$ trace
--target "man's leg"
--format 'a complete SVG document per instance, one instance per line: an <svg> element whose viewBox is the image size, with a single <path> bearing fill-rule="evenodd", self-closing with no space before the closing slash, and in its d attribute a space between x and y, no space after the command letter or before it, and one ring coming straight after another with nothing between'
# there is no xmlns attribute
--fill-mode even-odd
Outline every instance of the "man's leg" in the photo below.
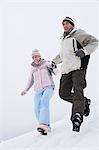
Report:
<svg viewBox="0 0 99 150"><path fill-rule="evenodd" d="M73 71L72 74L73 87L74 93L73 100L72 113L71 120L73 124L73 131L78 131L79 133L81 123L83 122L83 118L85 106L86 97L85 99L83 92L84 94L84 88L86 87L85 72L84 70L75 70L77 71Z"/></svg>
<svg viewBox="0 0 99 150"><path fill-rule="evenodd" d="M61 77L60 81L59 94L60 98L62 98L62 99L71 103L72 103L72 99L73 93L71 93L73 84L72 82L72 78L71 73L67 73L69 74L63 74Z"/></svg>
<svg viewBox="0 0 99 150"><path fill-rule="evenodd" d="M84 88L86 87L85 72L84 70L77 70L73 72L72 73L73 88L74 92L73 99L73 103L72 114L74 115L76 113L80 113L82 116L84 114L85 102L86 98L84 96Z"/></svg>
<svg viewBox="0 0 99 150"><path fill-rule="evenodd" d="M86 97L85 98L85 102L84 115L86 118L90 113L90 108L91 100ZM86 78L87 68L84 69L85 73L85 80ZM87 84L86 83L86 85L87 85Z"/></svg>

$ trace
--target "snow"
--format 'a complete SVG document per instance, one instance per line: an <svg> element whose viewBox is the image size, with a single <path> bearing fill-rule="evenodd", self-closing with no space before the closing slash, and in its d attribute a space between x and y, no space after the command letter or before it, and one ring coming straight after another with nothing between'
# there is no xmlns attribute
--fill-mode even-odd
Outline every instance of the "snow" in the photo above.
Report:
<svg viewBox="0 0 99 150"><path fill-rule="evenodd" d="M91 121L88 117L86 118L85 118L84 122L81 127L81 129L79 133L75 132L72 131L72 125L68 118L64 118L64 119L59 121L52 124L52 131L47 134L49 135L45 136L41 135L35 130L26 134L16 137L7 141L2 142L0 145L0 150L47 150L69 150L99 150L99 145L98 141L99 137L99 130L91 126ZM90 123L90 127L89 125Z"/></svg>

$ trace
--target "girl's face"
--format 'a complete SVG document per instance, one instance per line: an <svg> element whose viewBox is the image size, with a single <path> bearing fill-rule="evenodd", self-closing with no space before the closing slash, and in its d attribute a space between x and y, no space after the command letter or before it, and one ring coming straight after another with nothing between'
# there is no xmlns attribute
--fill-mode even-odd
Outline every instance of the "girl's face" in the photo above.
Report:
<svg viewBox="0 0 99 150"><path fill-rule="evenodd" d="M72 28L74 27L67 21L64 21L63 26L64 32L67 32Z"/></svg>
<svg viewBox="0 0 99 150"><path fill-rule="evenodd" d="M36 55L32 57L33 61L36 63L37 63L41 60L41 56L37 55Z"/></svg>

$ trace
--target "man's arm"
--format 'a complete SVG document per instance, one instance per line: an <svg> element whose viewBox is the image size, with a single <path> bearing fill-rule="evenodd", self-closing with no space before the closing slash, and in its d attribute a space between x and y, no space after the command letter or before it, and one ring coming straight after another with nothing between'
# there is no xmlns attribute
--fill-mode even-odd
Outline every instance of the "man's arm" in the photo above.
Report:
<svg viewBox="0 0 99 150"><path fill-rule="evenodd" d="M84 31L79 29L77 33L76 31L77 35L75 37L80 43L81 44L82 44L84 51L85 55L89 55L95 51L97 49L99 41L93 36L89 34L88 34Z"/></svg>
<svg viewBox="0 0 99 150"><path fill-rule="evenodd" d="M85 50L85 54L88 55L89 55L96 50L98 46L98 42L99 42L96 38L90 35L87 35L84 41L83 42L85 46L83 47Z"/></svg>

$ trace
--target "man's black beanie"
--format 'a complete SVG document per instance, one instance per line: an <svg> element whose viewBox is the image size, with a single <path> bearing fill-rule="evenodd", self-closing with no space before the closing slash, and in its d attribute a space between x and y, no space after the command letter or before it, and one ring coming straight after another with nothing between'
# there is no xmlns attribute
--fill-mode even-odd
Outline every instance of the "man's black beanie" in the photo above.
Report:
<svg viewBox="0 0 99 150"><path fill-rule="evenodd" d="M65 17L62 22L62 24L66 21L68 21L73 27L75 25L73 19L69 17Z"/></svg>

